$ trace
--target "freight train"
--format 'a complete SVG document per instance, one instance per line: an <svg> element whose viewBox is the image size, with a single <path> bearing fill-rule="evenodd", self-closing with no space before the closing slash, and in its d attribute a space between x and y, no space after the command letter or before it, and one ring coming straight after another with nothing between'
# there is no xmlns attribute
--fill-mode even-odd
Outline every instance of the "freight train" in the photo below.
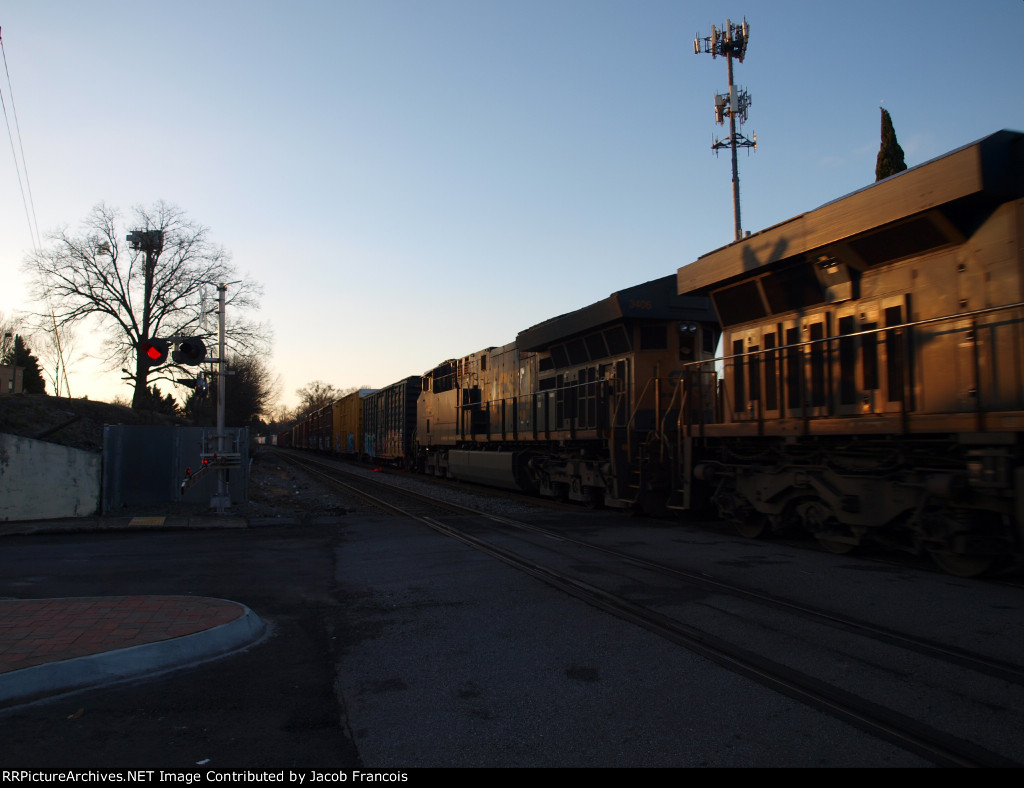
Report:
<svg viewBox="0 0 1024 788"><path fill-rule="evenodd" d="M618 291L604 300L521 331L513 342L442 362L425 373L375 392L358 392L307 419L279 441L402 465L411 470L595 505L662 511L694 511L711 505L744 536L758 537L802 528L829 550L842 553L866 543L931 556L943 570L966 577L1020 562L1024 556L1024 133L1002 131L703 256L674 275Z"/></svg>

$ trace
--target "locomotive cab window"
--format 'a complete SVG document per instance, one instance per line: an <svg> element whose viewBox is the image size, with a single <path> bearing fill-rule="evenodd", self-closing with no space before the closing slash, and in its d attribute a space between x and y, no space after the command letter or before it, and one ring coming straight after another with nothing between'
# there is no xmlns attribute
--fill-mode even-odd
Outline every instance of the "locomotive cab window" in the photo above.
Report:
<svg viewBox="0 0 1024 788"><path fill-rule="evenodd" d="M668 348L667 327L664 325L641 326L640 342L642 350L663 350Z"/></svg>
<svg viewBox="0 0 1024 788"><path fill-rule="evenodd" d="M628 336L623 326L619 325L609 329L603 332L606 343L611 355L617 355L627 353L631 350L631 344Z"/></svg>
<svg viewBox="0 0 1024 788"><path fill-rule="evenodd" d="M609 353L607 347L604 337L600 332L586 336L585 341L590 358L594 360L608 357Z"/></svg>

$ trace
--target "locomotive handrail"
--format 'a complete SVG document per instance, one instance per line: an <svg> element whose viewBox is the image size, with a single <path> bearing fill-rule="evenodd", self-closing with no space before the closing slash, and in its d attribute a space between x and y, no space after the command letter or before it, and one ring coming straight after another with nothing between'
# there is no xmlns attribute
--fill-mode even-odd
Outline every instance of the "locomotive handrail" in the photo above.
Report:
<svg viewBox="0 0 1024 788"><path fill-rule="evenodd" d="M931 324L957 320L971 319L981 315L990 314L1006 310L1024 308L1024 302L1016 302L1011 304L977 310L893 325L885 327L829 336L818 339L806 340L797 343L735 354L725 355L703 360L683 363L682 367L699 367L716 362L770 353L775 353L785 350L807 347L813 345L827 343L842 339L846 339ZM968 327L961 330L968 331L972 329Z"/></svg>
<svg viewBox="0 0 1024 788"><path fill-rule="evenodd" d="M631 432L635 418L640 409L640 404L643 400L650 386L653 379L649 378L645 384L643 390L636 398L632 412L630 415L625 427L627 435ZM627 439L627 460L632 462L632 441Z"/></svg>

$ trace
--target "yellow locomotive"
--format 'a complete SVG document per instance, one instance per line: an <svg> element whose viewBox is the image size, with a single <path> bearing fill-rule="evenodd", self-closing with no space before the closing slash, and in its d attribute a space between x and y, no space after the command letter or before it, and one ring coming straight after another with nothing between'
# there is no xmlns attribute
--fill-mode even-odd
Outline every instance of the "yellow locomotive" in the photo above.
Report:
<svg viewBox="0 0 1024 788"><path fill-rule="evenodd" d="M684 427L683 450L692 473L677 478L681 489L706 484L720 513L750 537L797 526L809 530L828 548L841 553L867 541L932 556L945 571L972 576L1004 561L1020 559L1024 542L1024 161L1024 134L1002 131L706 255L677 271L678 294L710 296L723 329L722 358L689 366L688 376L720 379L715 411L710 419L696 418Z"/></svg>

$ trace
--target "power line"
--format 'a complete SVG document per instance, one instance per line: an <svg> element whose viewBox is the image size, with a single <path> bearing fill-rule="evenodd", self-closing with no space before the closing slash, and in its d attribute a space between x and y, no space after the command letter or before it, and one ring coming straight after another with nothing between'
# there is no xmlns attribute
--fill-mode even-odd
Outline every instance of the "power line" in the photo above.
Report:
<svg viewBox="0 0 1024 788"><path fill-rule="evenodd" d="M0 31L0 54L3 60L14 121L20 153L20 162L15 147L15 143L8 116L6 103L0 91L0 99L7 128L23 203L33 246L37 251L41 246L28 172L13 93L13 89L6 57L6 53L3 44L2 31ZM22 171L24 171L24 185L22 181Z"/></svg>
<svg viewBox="0 0 1024 788"><path fill-rule="evenodd" d="M13 88L2 36L2 29L0 29L0 55L3 61L14 124L17 135L17 151L8 116L6 103L0 90L0 99L14 159L16 172L33 248L36 253L41 252L41 242L24 149L13 93ZM46 298L47 305L52 323L57 353L57 367L54 373L54 381L58 395L60 391L60 379L63 375L66 394L71 397L70 387L60 334L54 311ZM24 184L22 180L22 172L24 172Z"/></svg>

